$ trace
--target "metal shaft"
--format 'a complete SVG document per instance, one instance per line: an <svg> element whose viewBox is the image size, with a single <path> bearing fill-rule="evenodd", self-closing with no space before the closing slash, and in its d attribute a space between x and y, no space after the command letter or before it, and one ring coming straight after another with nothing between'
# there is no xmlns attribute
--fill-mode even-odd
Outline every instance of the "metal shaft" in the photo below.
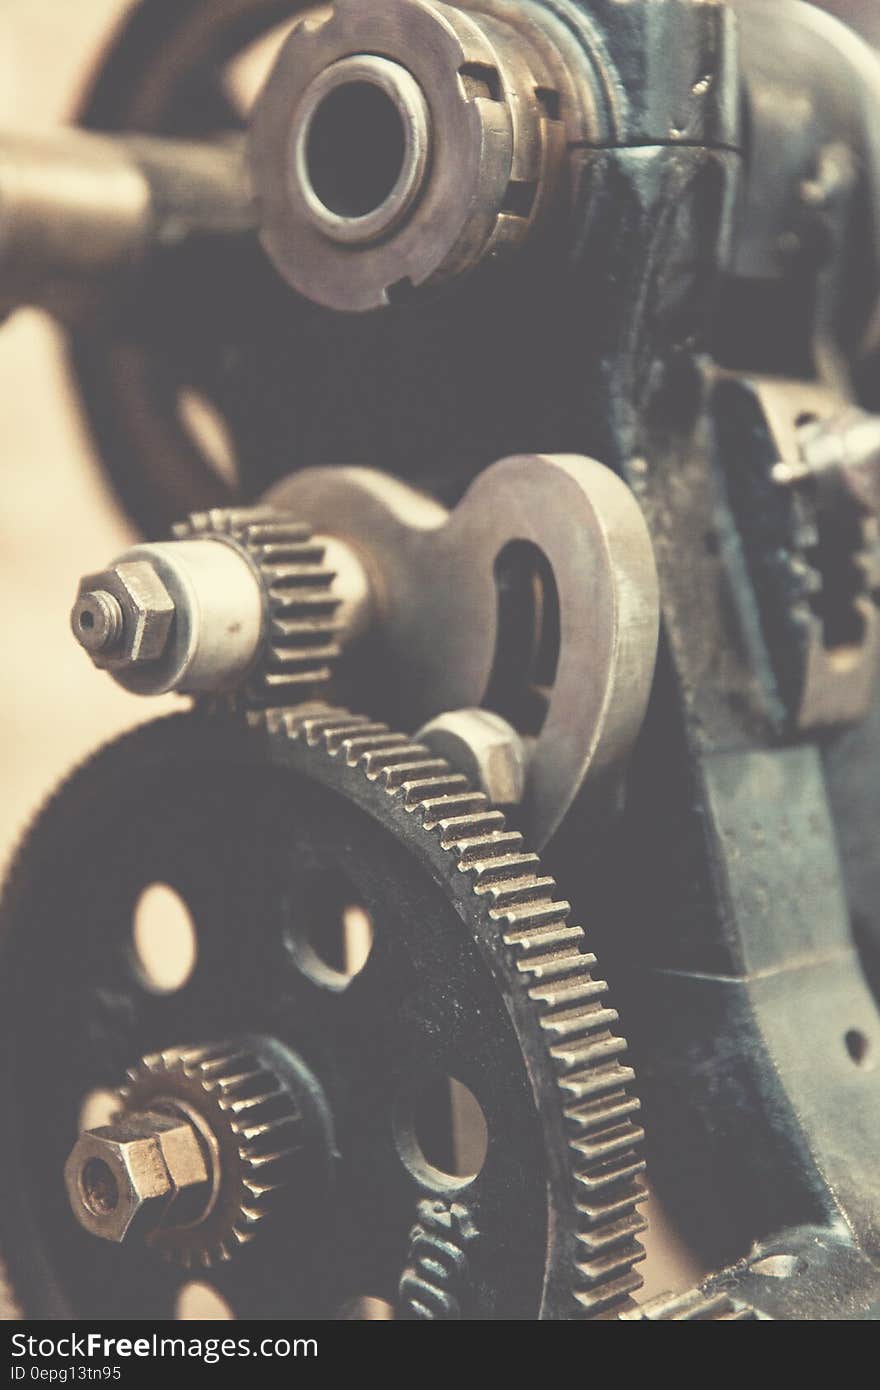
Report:
<svg viewBox="0 0 880 1390"><path fill-rule="evenodd" d="M98 299L158 249L171 247L196 234L231 235L250 230L254 220L250 188L241 141L235 138L199 143L141 137L115 137L71 129L41 133L0 133L0 313L25 305L43 307L64 320Z"/></svg>

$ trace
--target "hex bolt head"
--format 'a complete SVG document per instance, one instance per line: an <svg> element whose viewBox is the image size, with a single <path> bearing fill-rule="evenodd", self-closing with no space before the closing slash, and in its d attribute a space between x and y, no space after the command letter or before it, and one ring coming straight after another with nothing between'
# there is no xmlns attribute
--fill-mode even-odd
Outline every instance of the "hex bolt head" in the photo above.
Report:
<svg viewBox="0 0 880 1390"><path fill-rule="evenodd" d="M162 1224L182 1224L197 1217L209 1199L213 1180L208 1158L194 1126L182 1115L146 1112L120 1116L110 1124L81 1134L65 1164L65 1181L72 1211L81 1225L95 1236L117 1243L148 1236Z"/></svg>
<svg viewBox="0 0 880 1390"><path fill-rule="evenodd" d="M506 720L490 711L476 708L445 712L428 723L418 732L417 739L437 755L446 759L452 767L466 775L496 806L517 805L523 799L527 767L527 753L525 741Z"/></svg>
<svg viewBox="0 0 880 1390"><path fill-rule="evenodd" d="M166 649L175 613L174 602L152 563L146 560L119 561L99 574L87 576L80 583L78 595L71 614L71 624L74 635L91 657L95 665L102 668L119 669L158 660Z"/></svg>

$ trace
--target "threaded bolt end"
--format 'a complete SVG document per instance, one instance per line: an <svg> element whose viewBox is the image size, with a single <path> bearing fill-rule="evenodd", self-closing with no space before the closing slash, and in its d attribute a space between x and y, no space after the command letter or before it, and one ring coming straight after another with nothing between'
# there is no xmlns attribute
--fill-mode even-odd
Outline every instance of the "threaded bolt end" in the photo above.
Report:
<svg viewBox="0 0 880 1390"><path fill-rule="evenodd" d="M98 589L80 594L71 613L71 625L74 636L83 648L90 652L108 651L120 640L123 628L123 615L121 607L115 596L104 590Z"/></svg>

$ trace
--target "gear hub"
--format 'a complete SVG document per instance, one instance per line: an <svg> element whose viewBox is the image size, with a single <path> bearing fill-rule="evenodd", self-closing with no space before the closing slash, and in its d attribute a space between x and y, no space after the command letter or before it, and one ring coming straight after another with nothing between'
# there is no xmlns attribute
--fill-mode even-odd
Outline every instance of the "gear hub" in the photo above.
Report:
<svg viewBox="0 0 880 1390"><path fill-rule="evenodd" d="M547 7L494 3L454 6L431 0L385 0L366 9L358 0L336 0L333 6L304 16L287 40L257 105L251 128L251 161L263 217L262 240L278 271L308 298L336 310L364 311L402 300L520 246L566 198L567 146L591 138L592 94L574 77L584 66L564 61L575 40Z"/></svg>

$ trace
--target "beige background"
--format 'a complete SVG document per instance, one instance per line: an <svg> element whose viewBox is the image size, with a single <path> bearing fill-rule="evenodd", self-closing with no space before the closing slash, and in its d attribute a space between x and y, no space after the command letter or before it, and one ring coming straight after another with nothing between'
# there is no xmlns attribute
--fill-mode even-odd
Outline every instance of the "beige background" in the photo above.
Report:
<svg viewBox="0 0 880 1390"><path fill-rule="evenodd" d="M3 502L0 514L0 598L2 617L2 682L0 686L0 754L3 760L3 795L0 801L0 855L5 859L23 825L60 775L94 746L145 716L144 705L98 675L68 633L68 616L79 574L102 564L131 539L131 534L101 480L61 363L57 331L38 313L22 310L0 328L0 438L2 442ZM60 121L70 112L98 48L124 7L119 0L0 0L0 122L8 126L45 126Z"/></svg>

